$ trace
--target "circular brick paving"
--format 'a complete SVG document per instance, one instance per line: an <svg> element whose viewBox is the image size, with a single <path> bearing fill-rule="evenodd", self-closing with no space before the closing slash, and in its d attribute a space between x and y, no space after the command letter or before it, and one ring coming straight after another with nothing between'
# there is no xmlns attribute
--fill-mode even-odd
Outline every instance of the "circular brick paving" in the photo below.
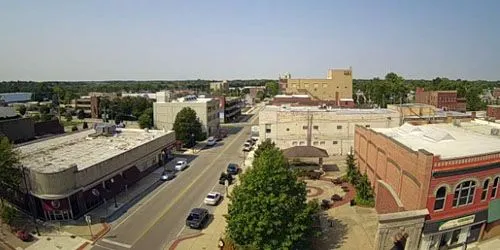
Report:
<svg viewBox="0 0 500 250"><path fill-rule="evenodd" d="M323 194L324 190L320 188L311 186L306 186L307 196L308 197L316 197L322 194Z"/></svg>

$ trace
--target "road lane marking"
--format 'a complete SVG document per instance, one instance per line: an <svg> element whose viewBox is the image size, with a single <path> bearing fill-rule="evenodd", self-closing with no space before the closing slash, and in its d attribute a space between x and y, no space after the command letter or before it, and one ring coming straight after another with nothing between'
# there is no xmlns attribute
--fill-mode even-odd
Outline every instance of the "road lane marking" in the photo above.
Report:
<svg viewBox="0 0 500 250"><path fill-rule="evenodd" d="M207 171L212 169L212 167L218 160L237 140L239 138L242 136L247 135L244 133L240 133L237 137L233 139L221 153L207 166L205 168L185 189L180 192L162 212L158 218L143 231L143 233L131 244L134 245L150 231L165 215L184 195L190 189L191 189L194 184L198 182L198 181ZM258 117L259 116L256 116L251 119L254 119Z"/></svg>
<svg viewBox="0 0 500 250"><path fill-rule="evenodd" d="M98 244L94 244L100 248L102 248L110 250L117 250L115 249L114 249L104 246Z"/></svg>
<svg viewBox="0 0 500 250"><path fill-rule="evenodd" d="M114 227L115 230L124 223L133 215L139 211L140 209L141 208L150 201L154 199L159 193L172 183L172 181L167 181L169 182L160 185L161 187L156 189L151 197L144 201L140 200L138 201L138 205L136 209L134 210L128 215L124 218L117 224Z"/></svg>
<svg viewBox="0 0 500 250"><path fill-rule="evenodd" d="M132 246L128 244L123 243L114 241L104 238L102 239L101 240L101 241L111 244L119 246L126 248L131 248Z"/></svg>
<svg viewBox="0 0 500 250"><path fill-rule="evenodd" d="M183 226L176 236L177 239L185 229L186 227L185 223ZM208 192L213 192L215 188L218 184L218 183L217 181L211 189L209 190L212 190ZM204 205L204 200L203 200L198 207L202 207L203 203Z"/></svg>

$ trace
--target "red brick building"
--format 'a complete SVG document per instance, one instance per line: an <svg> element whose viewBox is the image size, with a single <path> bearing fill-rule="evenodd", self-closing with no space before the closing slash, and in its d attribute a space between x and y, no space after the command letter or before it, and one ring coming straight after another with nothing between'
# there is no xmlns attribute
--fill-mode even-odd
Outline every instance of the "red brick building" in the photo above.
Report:
<svg viewBox="0 0 500 250"><path fill-rule="evenodd" d="M446 110L464 112L466 111L466 99L457 97L457 90L443 91L425 91L424 88L417 88L415 94L415 102L419 103L432 105L438 108Z"/></svg>
<svg viewBox="0 0 500 250"><path fill-rule="evenodd" d="M426 218L421 230L420 249L438 249L443 246L457 246L491 236L500 227L495 227L500 221L500 195L498 190L500 179L500 137L491 134L492 127L475 122L463 123L458 127L451 124L434 124L419 126L407 124L397 128L368 128L357 125L355 133L355 155L361 172L367 174L374 188L376 196L376 211L381 214L427 209L429 213Z"/></svg>
<svg viewBox="0 0 500 250"><path fill-rule="evenodd" d="M489 118L493 118L495 120L500 120L500 105L488 105L487 108L487 117Z"/></svg>

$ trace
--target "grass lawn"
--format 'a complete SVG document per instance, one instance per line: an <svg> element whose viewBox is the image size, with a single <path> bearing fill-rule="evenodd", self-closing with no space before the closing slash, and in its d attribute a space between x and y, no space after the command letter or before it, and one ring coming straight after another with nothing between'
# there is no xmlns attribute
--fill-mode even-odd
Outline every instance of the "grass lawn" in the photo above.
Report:
<svg viewBox="0 0 500 250"><path fill-rule="evenodd" d="M80 120L76 119L74 120L73 120L69 122L65 120L62 120L61 123L63 127L67 127L78 126L78 125L83 123L83 120Z"/></svg>

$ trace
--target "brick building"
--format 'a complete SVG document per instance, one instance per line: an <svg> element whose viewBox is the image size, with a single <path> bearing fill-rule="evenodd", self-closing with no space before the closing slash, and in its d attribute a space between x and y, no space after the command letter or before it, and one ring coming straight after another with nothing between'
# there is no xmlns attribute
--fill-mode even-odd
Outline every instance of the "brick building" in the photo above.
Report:
<svg viewBox="0 0 500 250"><path fill-rule="evenodd" d="M376 209L379 214L399 214L405 211L418 211L427 210L423 224L411 227L408 231L410 235L407 249L439 249L443 246L456 247L489 236L500 221L500 196L497 191L500 180L500 139L498 135L498 128L479 122L464 122L458 126L451 124L434 124L418 126L407 124L397 128L368 128L357 125L355 135L355 155L361 172L367 174L374 188L376 196ZM393 242L381 242L388 238L379 235L377 239L380 250Z"/></svg>
<svg viewBox="0 0 500 250"><path fill-rule="evenodd" d="M325 101L327 100L339 102L342 99L348 99L352 100L353 95L352 86L353 79L352 74L352 68L347 69L329 69L328 74L326 79L316 79L292 78L290 74L285 74L285 76L281 77L279 81L281 92L290 95L309 95L312 99Z"/></svg>
<svg viewBox="0 0 500 250"><path fill-rule="evenodd" d="M445 91L439 90L441 91L425 91L424 88L417 88L415 94L415 102L419 103L432 105L440 109L448 110L453 111L466 112L466 102L465 98L458 98L456 90Z"/></svg>
<svg viewBox="0 0 500 250"><path fill-rule="evenodd" d="M500 105L488 105L487 108L487 118L488 118L496 120L500 120Z"/></svg>

